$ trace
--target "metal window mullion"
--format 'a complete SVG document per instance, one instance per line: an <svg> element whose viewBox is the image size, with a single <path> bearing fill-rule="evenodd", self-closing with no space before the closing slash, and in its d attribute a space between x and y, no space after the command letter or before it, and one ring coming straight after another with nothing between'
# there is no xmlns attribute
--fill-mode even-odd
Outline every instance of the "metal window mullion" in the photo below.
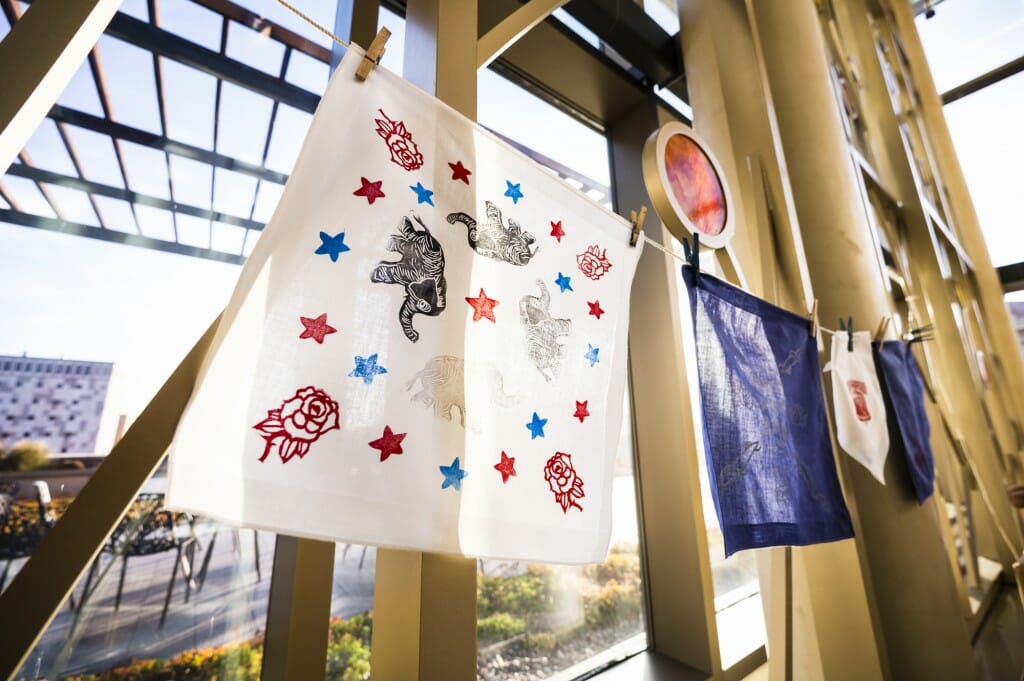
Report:
<svg viewBox="0 0 1024 681"><path fill-rule="evenodd" d="M38 180L33 179L33 181L39 191L58 219L63 220L65 219L63 212L53 198L49 190ZM28 168L35 168L30 156L25 149L19 155L24 166ZM12 165L12 169L18 166Z"/></svg>
<svg viewBox="0 0 1024 681"><path fill-rule="evenodd" d="M161 132L164 137L168 137L166 101L162 73L162 66L159 56L156 52L151 52L154 76L161 127ZM165 150L164 155L167 174L167 181L169 196L173 204L175 200L173 183L171 177L170 154ZM158 0L147 0L150 23L157 27L159 14ZM171 210L173 233L176 242L179 238L177 212L172 209Z"/></svg>
<svg viewBox="0 0 1024 681"><path fill-rule="evenodd" d="M104 73L102 67L97 43L89 53L88 60L103 112L106 120L114 121L112 110L107 91ZM126 189L131 188L127 175L123 154L119 138L111 136L115 151L119 171ZM136 232L141 235L141 228L134 204L128 204L132 214Z"/></svg>
<svg viewBox="0 0 1024 681"><path fill-rule="evenodd" d="M66 125L58 121L54 121L57 130L66 149L78 176L84 180L85 176L82 164L75 147L68 134ZM99 206L95 198L90 192L86 194L99 222L101 227L106 228L107 224L103 216Z"/></svg>

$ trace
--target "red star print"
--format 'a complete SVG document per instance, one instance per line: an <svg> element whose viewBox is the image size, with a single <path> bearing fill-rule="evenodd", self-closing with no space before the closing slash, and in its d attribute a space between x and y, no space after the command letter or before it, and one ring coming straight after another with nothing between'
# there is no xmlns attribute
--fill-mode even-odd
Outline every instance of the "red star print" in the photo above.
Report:
<svg viewBox="0 0 1024 681"><path fill-rule="evenodd" d="M496 322L493 310L494 307L500 304L499 301L487 297L483 289L481 287L479 296L475 298L466 297L465 300L474 308L473 322L478 321L483 318L488 319L493 322Z"/></svg>
<svg viewBox="0 0 1024 681"><path fill-rule="evenodd" d="M386 461L389 456L393 454L398 455L403 454L401 443L408 433L403 433L395 434L387 424L384 429L382 437L368 443L370 447L380 450L380 462Z"/></svg>
<svg viewBox="0 0 1024 681"><path fill-rule="evenodd" d="M556 238L560 244L561 237L565 235L562 225L562 221L550 221L551 226L551 230L550 235Z"/></svg>
<svg viewBox="0 0 1024 681"><path fill-rule="evenodd" d="M376 199L386 197L382 190L382 180L371 182L366 177L361 177L362 187L353 192L354 195L365 197L370 205L374 203Z"/></svg>
<svg viewBox="0 0 1024 681"><path fill-rule="evenodd" d="M508 457L506 453L502 450L501 455L501 461L497 464L494 465L494 469L500 472L502 476L502 480L503 484L508 482L509 477L516 476L516 472L514 468L515 461L515 457Z"/></svg>
<svg viewBox="0 0 1024 681"><path fill-rule="evenodd" d="M590 415L587 406L589 401L576 401L576 410L573 416L579 419L580 422L583 423L584 419Z"/></svg>
<svg viewBox="0 0 1024 681"><path fill-rule="evenodd" d="M469 185L469 176L473 173L462 165L461 159L455 163L448 163L452 171L452 181L460 180Z"/></svg>
<svg viewBox="0 0 1024 681"><path fill-rule="evenodd" d="M596 317L598 319L600 319L601 315L606 312L600 307L599 301L590 302L588 301L587 303L590 309L589 314Z"/></svg>
<svg viewBox="0 0 1024 681"><path fill-rule="evenodd" d="M313 338L318 344L322 344L325 336L329 334L336 333L337 329L327 324L327 314L324 313L315 318L300 317L301 324L305 327L299 337L300 339Z"/></svg>

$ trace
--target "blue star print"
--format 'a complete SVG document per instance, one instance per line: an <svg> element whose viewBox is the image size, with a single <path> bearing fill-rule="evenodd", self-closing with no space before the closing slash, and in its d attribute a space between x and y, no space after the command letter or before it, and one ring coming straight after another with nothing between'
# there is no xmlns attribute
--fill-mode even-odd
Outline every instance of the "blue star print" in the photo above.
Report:
<svg viewBox="0 0 1024 681"><path fill-rule="evenodd" d="M423 187L422 183L417 182L417 185L408 187L417 194L417 204L427 203L431 206L435 205L432 199L433 191Z"/></svg>
<svg viewBox="0 0 1024 681"><path fill-rule="evenodd" d="M441 489L452 487L457 491L461 491L461 481L469 474L460 467L459 457L456 457L450 466L439 466L440 471L443 475L444 479L441 485Z"/></svg>
<svg viewBox="0 0 1024 681"><path fill-rule="evenodd" d="M573 291L570 281L570 277L563 274L564 273L559 272L555 282L559 287L561 292L563 293L568 290L569 291Z"/></svg>
<svg viewBox="0 0 1024 681"><path fill-rule="evenodd" d="M526 424L526 426L531 432L531 440L540 437L544 437L544 427L549 420L545 418L540 418L536 412L534 412L531 422Z"/></svg>
<svg viewBox="0 0 1024 681"><path fill-rule="evenodd" d="M598 357L599 349L595 347L588 343L588 350L584 356L586 360L590 361L592 367L600 361Z"/></svg>
<svg viewBox="0 0 1024 681"><path fill-rule="evenodd" d="M355 369L348 374L351 377L361 378L367 385L371 384L377 375L387 373L386 368L377 365L378 354L375 353L366 358L355 356Z"/></svg>
<svg viewBox="0 0 1024 681"><path fill-rule="evenodd" d="M319 235L322 242L320 246L316 249L315 254L322 254L329 255L332 262L337 262L339 255L352 249L344 243L345 232L341 232L334 236L329 235L325 232L320 232Z"/></svg>
<svg viewBox="0 0 1024 681"><path fill-rule="evenodd" d="M514 204L517 204L519 199L524 198L524 196L520 188L521 187L521 183L514 184L506 179L507 189L504 195L511 198Z"/></svg>

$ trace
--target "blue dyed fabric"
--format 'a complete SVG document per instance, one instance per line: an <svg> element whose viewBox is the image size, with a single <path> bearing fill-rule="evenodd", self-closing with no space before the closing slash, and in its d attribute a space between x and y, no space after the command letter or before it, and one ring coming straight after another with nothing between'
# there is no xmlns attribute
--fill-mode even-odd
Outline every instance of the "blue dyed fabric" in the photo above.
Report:
<svg viewBox="0 0 1024 681"><path fill-rule="evenodd" d="M724 538L726 556L743 549L779 545L807 545L853 537L853 530L837 477L823 399L816 342L809 333L807 320L752 296L702 272L696 285L692 267L682 269L693 314L706 456L712 492Z"/></svg>
<svg viewBox="0 0 1024 681"><path fill-rule="evenodd" d="M930 444L930 426L925 409L923 380L910 346L902 341L886 341L875 346L877 366L889 401L890 416L894 416L916 496L920 504L924 503L934 491L934 459Z"/></svg>

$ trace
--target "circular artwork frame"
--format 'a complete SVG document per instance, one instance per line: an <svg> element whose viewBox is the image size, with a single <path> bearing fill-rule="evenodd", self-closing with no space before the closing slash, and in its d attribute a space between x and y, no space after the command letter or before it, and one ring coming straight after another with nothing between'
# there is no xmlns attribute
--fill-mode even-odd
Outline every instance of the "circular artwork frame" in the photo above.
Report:
<svg viewBox="0 0 1024 681"><path fill-rule="evenodd" d="M699 234L701 244L713 248L718 248L728 245L735 230L734 212L728 182L720 165L703 138L690 127L680 122L669 122L650 135L644 145L642 159L644 181L658 216L674 236L681 241L688 239L691 234Z"/></svg>

